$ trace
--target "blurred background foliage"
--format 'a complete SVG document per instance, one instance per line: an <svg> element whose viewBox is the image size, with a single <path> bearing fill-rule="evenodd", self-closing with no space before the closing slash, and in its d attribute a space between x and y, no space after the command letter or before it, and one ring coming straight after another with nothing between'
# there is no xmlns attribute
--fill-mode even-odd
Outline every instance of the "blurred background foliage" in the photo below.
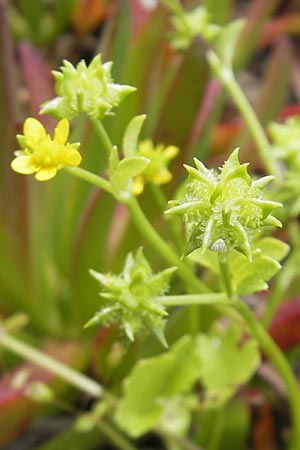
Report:
<svg viewBox="0 0 300 450"><path fill-rule="evenodd" d="M185 52L175 52L168 43L171 29L167 11L156 0L0 0L0 132L2 147L0 162L0 312L3 320L17 313L26 313L29 323L19 331L21 337L41 347L51 348L52 353L110 385L117 385L138 357L160 351L151 338L142 340L125 350L116 329L103 329L99 332L83 330L82 326L98 307L98 287L87 271L91 268L103 272L120 272L126 254L142 245L153 267L164 269L164 263L151 251L132 225L125 209L107 194L61 172L54 180L41 184L30 177L21 177L10 170L10 162L17 147L14 134L21 132L23 121L28 115L39 118L50 131L55 123L53 118L37 114L42 102L53 97L53 80L49 70L58 69L63 58L75 64L83 58L88 62L101 51L104 61L113 60L113 75L116 82L135 86L138 90L125 100L116 115L105 118L105 126L113 142L120 148L125 128L134 115L147 113L143 137L151 137L154 142L176 145L182 150L172 167L175 181L165 189L166 198L170 198L178 183L185 175L181 165L195 156L211 165L219 165L235 146L242 146L241 158L251 162L252 170L261 171L252 142L242 121L220 83L211 77L205 56L206 46L198 37ZM201 3L207 7L213 22L223 25L233 18L242 17L246 20L234 62L238 79L264 125L271 120L281 120L291 115L299 115L300 81L299 72L300 7L296 0L187 0L182 2L187 10ZM219 446L210 448L243 450L250 419L249 409L262 417L265 428L263 433L254 423L252 432L253 448L267 450L263 443L273 431L268 404L258 389L250 388L221 414L227 414L222 429ZM16 370L24 369L15 358L3 352L1 361L0 406L0 445L5 445L26 426L34 415L40 413L24 395L22 388L16 391L10 384ZM73 122L71 142L80 141L84 167L99 174L107 165L106 157L99 147L90 124L83 117ZM83 438L70 429L38 449L45 450L64 448L76 439L79 449L95 448L101 441L101 433L94 432ZM141 202L148 216L166 239L168 231L160 219L162 206L151 188L145 190ZM272 326L273 335L283 347L287 344L284 332L300 314L297 298L287 309L284 322ZM203 425L199 442L205 444L215 423L222 423L218 411L212 411L202 418ZM184 329L183 313L177 312L173 316L168 329L169 341L175 340ZM300 340L300 331L294 331L288 349ZM46 376L35 369L32 376L36 379ZM294 283L287 294L292 296L298 285ZM259 396L260 408L251 398ZM49 375L46 382L54 383ZM233 428L236 438L232 444Z"/></svg>

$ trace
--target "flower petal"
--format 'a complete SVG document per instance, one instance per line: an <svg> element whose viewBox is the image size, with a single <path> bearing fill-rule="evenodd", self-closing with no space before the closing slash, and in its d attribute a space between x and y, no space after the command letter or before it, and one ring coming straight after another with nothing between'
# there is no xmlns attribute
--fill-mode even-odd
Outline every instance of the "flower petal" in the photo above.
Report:
<svg viewBox="0 0 300 450"><path fill-rule="evenodd" d="M65 144L68 138L69 134L69 124L68 120L64 118L65 119L60 120L57 126L54 131L54 142L63 145Z"/></svg>
<svg viewBox="0 0 300 450"><path fill-rule="evenodd" d="M55 167L50 167L48 168L43 168L37 172L35 176L36 180L40 181L44 181L48 180L52 178L56 175L57 171L57 168Z"/></svg>
<svg viewBox="0 0 300 450"><path fill-rule="evenodd" d="M138 176L134 178L133 183L132 190L132 194L137 196L138 195L142 194L142 193L144 189L144 179L142 176Z"/></svg>
<svg viewBox="0 0 300 450"><path fill-rule="evenodd" d="M32 157L30 156L16 156L18 157L14 159L11 164L11 168L16 172L23 174L31 174L37 171L37 168L33 161Z"/></svg>
<svg viewBox="0 0 300 450"><path fill-rule="evenodd" d="M161 168L160 171L155 174L152 179L153 184L158 185L165 184L169 182L172 178L172 174L171 173L168 169L164 168Z"/></svg>
<svg viewBox="0 0 300 450"><path fill-rule="evenodd" d="M168 159L172 159L176 156L177 156L179 152L179 148L175 146L171 145L170 145L166 147L163 152L165 157L166 156Z"/></svg>
<svg viewBox="0 0 300 450"><path fill-rule="evenodd" d="M42 124L37 120L33 118L27 118L24 123L24 137L25 135L27 145L32 148L35 149L39 144L46 136L46 132Z"/></svg>
<svg viewBox="0 0 300 450"><path fill-rule="evenodd" d="M75 149L73 149L70 145L64 152L63 156L61 160L61 164L64 165L75 166L79 166L81 162L82 158L79 152Z"/></svg>

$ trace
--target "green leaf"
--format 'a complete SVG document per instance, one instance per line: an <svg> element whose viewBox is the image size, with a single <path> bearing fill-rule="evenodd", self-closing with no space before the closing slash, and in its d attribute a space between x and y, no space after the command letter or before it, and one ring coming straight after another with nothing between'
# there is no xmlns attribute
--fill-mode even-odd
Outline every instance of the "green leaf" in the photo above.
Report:
<svg viewBox="0 0 300 450"><path fill-rule="evenodd" d="M126 157L130 157L134 155L136 151L137 147L138 140L141 130L141 129L146 118L146 115L141 115L134 117L129 123L125 131L125 133L123 139L123 148L124 156Z"/></svg>
<svg viewBox="0 0 300 450"><path fill-rule="evenodd" d="M278 239L271 237L265 237L253 243L253 248L259 248L264 256L265 255L266 255L280 262L281 261L286 257L289 252L290 248L290 246L284 242Z"/></svg>
<svg viewBox="0 0 300 450"><path fill-rule="evenodd" d="M125 383L124 388L124 397L118 405L115 418L119 426L132 436L137 437L148 431L158 424L163 414L164 410L163 404L166 400L189 390L193 385L199 376L200 362L195 347L194 342L190 336L185 336L173 346L171 350L159 356L146 359L140 360L131 373Z"/></svg>
<svg viewBox="0 0 300 450"><path fill-rule="evenodd" d="M251 262L242 255L235 252L230 255L229 260L230 265L233 278L233 283L236 293L240 295L245 295L262 290L264 290L268 288L267 282L278 272L281 267L278 261L280 261L288 254L289 246L283 242L274 238L268 237L257 240L253 243L252 250L252 260Z"/></svg>
<svg viewBox="0 0 300 450"><path fill-rule="evenodd" d="M238 388L249 380L257 368L260 362L260 356L258 346L256 341L252 339L247 340L241 346L242 330L231 324L225 331L220 329L214 329L210 336L202 335L198 336L196 345L202 363L201 368L201 380L205 389L205 400L208 404L215 403L222 403L230 398Z"/></svg>
<svg viewBox="0 0 300 450"><path fill-rule="evenodd" d="M133 156L124 159L119 162L114 171L110 171L110 181L112 186L113 192L118 199L121 195L122 198L128 198L131 194L131 188L130 183L131 179L141 173L149 163L149 159L143 157Z"/></svg>
<svg viewBox="0 0 300 450"><path fill-rule="evenodd" d="M267 281L278 272L281 266L277 261L272 258L265 256L260 253L254 253L253 258L251 264L250 262L240 261L240 264L235 266L237 270L234 273L234 283L236 287L236 293L241 295L245 295L262 290L268 289ZM238 264L237 260L235 264Z"/></svg>

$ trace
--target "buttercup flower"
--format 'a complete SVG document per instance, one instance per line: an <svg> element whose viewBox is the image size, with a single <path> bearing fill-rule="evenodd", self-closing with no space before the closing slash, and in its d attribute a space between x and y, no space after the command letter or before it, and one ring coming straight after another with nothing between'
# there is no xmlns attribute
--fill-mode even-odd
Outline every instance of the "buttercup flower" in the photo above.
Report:
<svg viewBox="0 0 300 450"><path fill-rule="evenodd" d="M142 193L146 182L150 182L156 185L161 185L169 182L172 178L172 174L167 168L167 166L171 160L178 154L179 150L178 148L172 145L165 147L161 144L157 146L153 146L152 140L148 139L141 142L140 143L134 156L140 156L146 158L150 161L141 174L134 178L133 185L133 194L138 195Z"/></svg>
<svg viewBox="0 0 300 450"><path fill-rule="evenodd" d="M263 200L263 188L275 177L269 176L253 181L247 171L248 164L240 164L238 158L238 149L236 149L224 164L219 173L208 169L198 160L194 159L196 167L185 166L189 174L189 179L185 187L185 193L183 199L170 202L172 206L166 213L183 215L187 231L188 243L185 253L187 254L200 247L203 252L207 249L218 252L226 252L235 249L252 260L251 241L260 233L264 226L281 226L279 220L272 216L271 212L276 208L282 206L279 202Z"/></svg>
<svg viewBox="0 0 300 450"><path fill-rule="evenodd" d="M69 134L69 123L67 119L62 119L58 124L54 131L54 135L53 139L46 132L42 124L37 120L33 118L27 118L24 123L24 135L18 135L17 138L20 145L23 150L19 150L15 152L16 158L12 161L11 166L14 171L23 174L31 174L35 173L35 178L40 181L44 181L52 178L56 175L57 171L65 166L78 166L81 162L81 155L77 150L80 144L76 143L71 144L67 142Z"/></svg>
<svg viewBox="0 0 300 450"><path fill-rule="evenodd" d="M61 72L57 71L52 72L55 79L55 89L58 97L46 102L41 109L41 114L45 113L54 115L57 118L66 118L70 120L81 112L84 112L94 119L101 119L120 103L126 95L135 90L135 88L130 86L115 84L111 76L112 62L107 62L102 65L101 56L97 55L88 66L83 59L75 68L68 60L63 61L64 66L61 67Z"/></svg>

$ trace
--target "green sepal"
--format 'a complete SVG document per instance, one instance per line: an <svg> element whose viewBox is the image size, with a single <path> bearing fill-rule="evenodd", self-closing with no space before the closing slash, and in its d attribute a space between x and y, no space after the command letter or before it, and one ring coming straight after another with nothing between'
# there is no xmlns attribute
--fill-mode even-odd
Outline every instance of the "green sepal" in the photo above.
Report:
<svg viewBox="0 0 300 450"><path fill-rule="evenodd" d="M16 137L17 140L19 144L22 149L26 148L26 139L24 135L17 134Z"/></svg>
<svg viewBox="0 0 300 450"><path fill-rule="evenodd" d="M282 228L282 224L278 219L271 215L265 219L265 225L268 226L277 227Z"/></svg>
<svg viewBox="0 0 300 450"><path fill-rule="evenodd" d="M165 211L165 214L177 214L184 214L187 212L191 212L194 210L203 208L203 209L207 208L207 204L205 202L201 201L191 201L193 202L188 202L174 206ZM171 203L170 201L169 204Z"/></svg>
<svg viewBox="0 0 300 450"><path fill-rule="evenodd" d="M125 131L123 138L123 152L125 157L130 157L134 155L137 149L137 146L140 133L144 122L146 118L146 115L140 115L135 117L129 122L129 123Z"/></svg>

